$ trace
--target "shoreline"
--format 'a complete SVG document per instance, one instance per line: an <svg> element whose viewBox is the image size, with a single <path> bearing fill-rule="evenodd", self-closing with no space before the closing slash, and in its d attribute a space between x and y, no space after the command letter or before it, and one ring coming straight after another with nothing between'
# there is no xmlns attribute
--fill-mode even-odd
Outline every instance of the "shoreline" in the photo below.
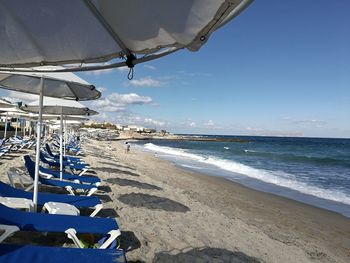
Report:
<svg viewBox="0 0 350 263"><path fill-rule="evenodd" d="M234 182L251 189L265 193L269 193L292 200L340 214L350 219L350 205L337 200L328 199L321 196L311 194L306 191L298 191L297 189L277 184L271 183L255 177L228 170L212 163L206 164L208 163L197 162L193 160L187 163L188 160L182 161L182 156L180 154L180 160L176 154L164 152L160 149L159 152L155 149L144 148L142 144L135 144L134 147L142 152L153 154L157 157L170 162L180 169L184 169L188 171L192 171L196 173L203 174L213 177L219 178L223 178L230 182Z"/></svg>
<svg viewBox="0 0 350 263"><path fill-rule="evenodd" d="M310 205L281 196L252 189L227 179L203 174L176 166L169 161L160 158L150 153L143 152L133 149L134 153L125 157L124 161L128 161L129 157L133 154L141 159L145 159L149 162L155 162L161 164L158 169L166 168L174 172L177 177L171 176L166 176L166 183L184 190L183 193L192 199L205 205L228 218L241 220L248 225L256 227L271 239L280 242L289 246L295 246L304 250L311 260L319 260L319 262L333 262L331 258L338 258L340 256L344 261L333 261L336 262L347 262L350 256L348 248L350 247L350 219L338 213ZM141 163L135 166L146 172ZM164 180L160 178L157 175L157 179ZM156 171L151 169L151 173ZM279 262L273 260L270 262Z"/></svg>
<svg viewBox="0 0 350 263"><path fill-rule="evenodd" d="M350 261L350 220L339 214L272 194L251 189L232 181L199 173L176 166L169 161L159 158L148 152L143 152L132 147L130 153L125 154L123 142L88 140L83 143L83 149L86 154L85 161L91 165L93 172L86 173L99 177L103 182L99 190L95 195L103 201L104 208L99 216L115 218L122 232L121 245L126 252L127 259L131 262L249 262L255 263L334 262L345 263ZM22 166L21 155L14 154L13 158L1 161L0 172L2 181L8 183L6 172L8 168ZM27 235L20 235L16 238L25 238L26 242L36 243L40 239ZM66 239L67 244L72 242Z"/></svg>

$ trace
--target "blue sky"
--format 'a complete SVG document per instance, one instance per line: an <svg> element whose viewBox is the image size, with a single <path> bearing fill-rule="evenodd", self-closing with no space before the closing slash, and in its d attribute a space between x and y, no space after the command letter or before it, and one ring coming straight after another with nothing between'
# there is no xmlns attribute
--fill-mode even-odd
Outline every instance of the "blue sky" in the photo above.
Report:
<svg viewBox="0 0 350 263"><path fill-rule="evenodd" d="M88 104L101 112L99 119L124 124L131 123L166 129L175 133L264 135L335 137L350 137L350 8L350 0L327 1L323 0L296 0L292 1L266 0L255 2L238 17L213 34L205 46L198 52L180 51L175 54L136 67L133 81L127 80L127 70L117 69L78 74L83 78L102 90L104 97L99 101Z"/></svg>

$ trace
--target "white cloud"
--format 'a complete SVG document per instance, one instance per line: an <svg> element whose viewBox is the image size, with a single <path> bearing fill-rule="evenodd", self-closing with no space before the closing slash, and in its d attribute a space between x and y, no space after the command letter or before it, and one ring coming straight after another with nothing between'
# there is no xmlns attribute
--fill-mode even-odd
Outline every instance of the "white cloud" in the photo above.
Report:
<svg viewBox="0 0 350 263"><path fill-rule="evenodd" d="M145 124L150 124L152 125L161 126L161 127L165 125L165 122L159 121L149 118L145 118L144 121Z"/></svg>
<svg viewBox="0 0 350 263"><path fill-rule="evenodd" d="M9 91L8 94L9 95L5 98L12 102L17 102L21 101L25 103L26 103L38 100L39 96L37 95L20 92L13 91Z"/></svg>
<svg viewBox="0 0 350 263"><path fill-rule="evenodd" d="M145 96L141 96L137 94L133 93L125 94L113 93L109 95L98 100L92 102L92 106L98 109L99 110L110 112L116 112L123 111L130 105L139 105L150 104L153 100L149 97Z"/></svg>
<svg viewBox="0 0 350 263"><path fill-rule="evenodd" d="M120 67L116 68L119 72L123 72L124 73L129 72L129 68L125 66L124 67Z"/></svg>
<svg viewBox="0 0 350 263"><path fill-rule="evenodd" d="M114 112L102 112L102 114L95 116L91 118L97 121L107 121L112 122L116 124L126 125L127 124L133 124L151 128L158 127L156 128L162 127L166 124L165 122L158 120L157 120L150 118L146 118L125 110L119 114Z"/></svg>
<svg viewBox="0 0 350 263"><path fill-rule="evenodd" d="M108 88L102 87L98 87L97 90L101 92L105 92L107 89Z"/></svg>
<svg viewBox="0 0 350 263"><path fill-rule="evenodd" d="M191 122L190 124L189 122L189 126L194 127L196 127L196 123L195 122Z"/></svg>
<svg viewBox="0 0 350 263"><path fill-rule="evenodd" d="M209 127L213 127L214 125L213 121L211 120L207 121L209 122L204 123L204 126Z"/></svg>
<svg viewBox="0 0 350 263"><path fill-rule="evenodd" d="M296 120L292 121L292 124L298 125L309 126L314 126L318 128L320 128L326 125L327 123L327 122L323 120L313 119L307 119L303 120Z"/></svg>
<svg viewBox="0 0 350 263"><path fill-rule="evenodd" d="M113 72L114 71L116 71L124 73L129 71L129 68L124 66L125 67L112 68L97 70L90 71L86 71L82 74L88 75L92 75L97 76L105 74L109 74ZM90 63L89 66L99 66L101 65L106 66L112 64L110 63L102 63L104 64L98 63Z"/></svg>
<svg viewBox="0 0 350 263"><path fill-rule="evenodd" d="M156 70L156 67L151 65L146 65L148 64L144 65L144 69L145 68L152 70Z"/></svg>
<svg viewBox="0 0 350 263"><path fill-rule="evenodd" d="M137 87L159 87L164 86L165 83L158 80L154 79L150 77L144 77L146 78L137 79L139 80L133 79L135 80L131 80L126 84L129 85Z"/></svg>

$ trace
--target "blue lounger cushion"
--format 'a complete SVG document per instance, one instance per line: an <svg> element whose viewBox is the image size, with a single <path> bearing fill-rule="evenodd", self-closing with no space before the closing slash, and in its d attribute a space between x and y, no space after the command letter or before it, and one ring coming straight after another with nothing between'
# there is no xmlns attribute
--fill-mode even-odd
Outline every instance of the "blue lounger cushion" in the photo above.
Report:
<svg viewBox="0 0 350 263"><path fill-rule="evenodd" d="M94 184L102 181L99 178L95 177L80 176L72 174L67 173L63 173L61 177L65 180L78 180L81 182L85 183ZM56 178L60 178L60 172L58 171L54 171L40 166L39 169L40 172L54 176Z"/></svg>
<svg viewBox="0 0 350 263"><path fill-rule="evenodd" d="M100 199L96 197L90 196L73 196L69 195L59 194L46 193L38 192L38 205L42 206L48 202L60 202L69 204L73 205L78 208L87 207L93 207L101 203ZM29 199L33 199L33 193L25 191L20 189L14 188L7 184L0 182L0 196L7 197L24 198Z"/></svg>
<svg viewBox="0 0 350 263"><path fill-rule="evenodd" d="M53 158L59 158L60 156L56 154L52 154L54 153L52 152L50 147L46 142L45 147L45 148L49 156L51 156ZM81 162L82 160L81 158L70 156L64 156L63 159L65 160L69 160L75 162Z"/></svg>
<svg viewBox="0 0 350 263"><path fill-rule="evenodd" d="M65 248L61 247L47 247L27 245L0 244L0 263L16 263L21 262L25 263L29 262L42 263L60 263L64 262L85 263L94 263L98 262L111 263L118 263L126 262L124 251L120 249L116 250L96 249Z"/></svg>
<svg viewBox="0 0 350 263"><path fill-rule="evenodd" d="M73 188L74 189L78 189L85 190L87 191L97 187L93 185L82 184L64 181L62 181L51 179L46 179L42 178L39 176L38 180L43 184L60 187L64 187L69 186ZM27 169L30 176L34 179L35 175L35 164L31 159L29 155L27 155L22 158L24 158L25 166Z"/></svg>
<svg viewBox="0 0 350 263"><path fill-rule="evenodd" d="M70 228L74 228L79 233L106 234L112 230L118 230L119 228L116 221L110 218L98 218L83 216L58 215L54 214L49 214L26 212L14 209L0 204L0 224L17 226L20 230L25 231L52 232L63 232Z"/></svg>
<svg viewBox="0 0 350 263"><path fill-rule="evenodd" d="M40 152L40 160L44 163L48 164L49 166L56 167L60 167L60 162L58 160L56 161L47 160L42 152ZM89 167L85 164L80 164L65 162L64 160L63 165L63 166L67 166L73 169L78 170L82 170L87 168Z"/></svg>

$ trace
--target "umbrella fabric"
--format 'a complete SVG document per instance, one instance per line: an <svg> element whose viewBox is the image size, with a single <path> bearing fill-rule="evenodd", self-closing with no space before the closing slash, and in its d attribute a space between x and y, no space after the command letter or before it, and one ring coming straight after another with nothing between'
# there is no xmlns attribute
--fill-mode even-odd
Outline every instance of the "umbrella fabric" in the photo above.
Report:
<svg viewBox="0 0 350 263"><path fill-rule="evenodd" d="M76 101L59 99L55 98L48 97L44 97L43 104L42 113L45 114L61 115L65 116L70 115L80 115L87 116L99 114L95 111L91 110L82 104ZM31 103L23 105L21 109L28 112L37 113L39 112L39 100ZM59 116L56 116L56 120L57 118Z"/></svg>
<svg viewBox="0 0 350 263"><path fill-rule="evenodd" d="M88 100L97 99L102 95L94 86L89 84L74 74L69 72L63 73L45 73L45 75L36 73L20 72L13 73L13 72L0 71L0 88L21 92L33 94L40 94L40 88L41 90L40 81L43 77L43 95L45 96L68 99L79 100Z"/></svg>
<svg viewBox="0 0 350 263"><path fill-rule="evenodd" d="M4 112L5 110L6 112L6 108L11 108L15 107L15 105L11 103L12 102L5 100L7 99L0 98L0 108L4 108L5 108ZM1 109L0 110L1 112Z"/></svg>
<svg viewBox="0 0 350 263"><path fill-rule="evenodd" d="M0 31L0 65L7 68L16 67L30 67L44 65L60 65L74 63L106 62L114 58L124 58L131 54L154 55L184 48L193 51L198 50L215 30L236 16L253 1L251 0L155 0L151 1L139 0L130 1L126 0L117 1L99 0L82 0L78 1L64 0L57 1L53 0L1 0L0 9L1 26Z"/></svg>
<svg viewBox="0 0 350 263"><path fill-rule="evenodd" d="M36 147L35 170L33 196L33 202L36 210L37 205L39 170L39 164L40 160L39 155L40 151L42 123L42 118L43 96L57 97L61 98L77 100L90 100L99 98L102 94L96 90L94 86L87 83L72 73L48 73L44 74L30 73L23 73L25 74L6 72L0 72L0 88L34 94L39 94L39 113L37 129L37 138ZM62 135L61 137L61 143L62 141ZM1 15L0 19L2 19ZM0 37L1 39L1 32Z"/></svg>

